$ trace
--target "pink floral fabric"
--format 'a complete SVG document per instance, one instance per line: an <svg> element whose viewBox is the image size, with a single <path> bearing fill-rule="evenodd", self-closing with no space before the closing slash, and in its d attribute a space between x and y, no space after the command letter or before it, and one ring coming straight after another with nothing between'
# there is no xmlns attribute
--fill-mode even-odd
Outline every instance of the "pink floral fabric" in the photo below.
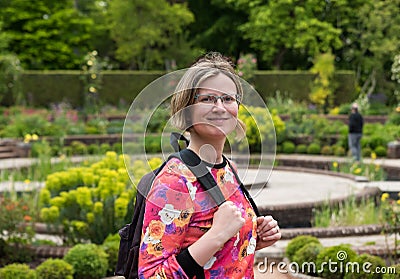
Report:
<svg viewBox="0 0 400 279"><path fill-rule="evenodd" d="M152 188L147 198L139 260L139 278L188 278L176 259L176 255L196 241L211 227L214 213L217 209L214 202L187 167L178 159L174 158L168 161L166 165L153 182ZM205 278L254 278L253 271L254 256L256 245L256 216L250 204L240 189L233 173L228 164L220 168L212 168L211 172L219 186L226 199L232 201L240 210L246 221L237 236L231 238L209 261L204 267Z"/></svg>

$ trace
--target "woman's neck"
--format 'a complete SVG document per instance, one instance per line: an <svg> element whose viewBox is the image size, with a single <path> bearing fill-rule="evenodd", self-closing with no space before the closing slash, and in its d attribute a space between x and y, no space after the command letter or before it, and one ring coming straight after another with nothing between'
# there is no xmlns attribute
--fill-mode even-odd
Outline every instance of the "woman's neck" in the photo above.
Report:
<svg viewBox="0 0 400 279"><path fill-rule="evenodd" d="M189 142L188 148L195 152L202 160L212 164L218 164L223 162L223 158L222 155L225 141L225 137L223 140L214 139L213 141L205 140L202 138L198 137L195 133L191 133L190 140L190 144Z"/></svg>

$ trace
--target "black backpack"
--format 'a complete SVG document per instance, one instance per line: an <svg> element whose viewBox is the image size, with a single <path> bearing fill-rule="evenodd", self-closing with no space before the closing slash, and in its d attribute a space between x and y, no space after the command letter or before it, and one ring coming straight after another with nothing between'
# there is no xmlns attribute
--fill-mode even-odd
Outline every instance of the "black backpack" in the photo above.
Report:
<svg viewBox="0 0 400 279"><path fill-rule="evenodd" d="M127 279L138 279L138 265L139 251L142 233L143 222L146 202L146 197L150 190L153 180L171 158L179 158L192 172L197 178L199 182L208 192L219 207L225 200L225 199L220 189L217 185L213 177L199 157L191 150L185 149L169 156L168 160L164 162L161 166L152 172L148 173L142 177L137 186L137 191L132 222L119 230L120 240L120 245L118 255L118 259L115 271L115 275L123 276ZM227 159L227 161L240 185L241 189L252 206L257 216L260 216L257 207L247 190L240 181L238 175ZM176 134L171 134L171 143L175 150L181 150L176 140L182 137L176 138Z"/></svg>

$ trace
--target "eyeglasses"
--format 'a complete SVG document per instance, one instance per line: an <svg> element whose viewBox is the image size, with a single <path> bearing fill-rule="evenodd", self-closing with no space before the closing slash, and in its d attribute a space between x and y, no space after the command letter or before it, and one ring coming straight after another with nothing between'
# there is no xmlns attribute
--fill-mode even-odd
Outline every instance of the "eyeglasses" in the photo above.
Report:
<svg viewBox="0 0 400 279"><path fill-rule="evenodd" d="M239 104L240 102L240 95L238 94L232 95L226 94L219 96L211 94L198 94L193 97L199 102L197 103L210 104L216 104L218 100L219 99L220 99L222 103L228 105L236 103Z"/></svg>

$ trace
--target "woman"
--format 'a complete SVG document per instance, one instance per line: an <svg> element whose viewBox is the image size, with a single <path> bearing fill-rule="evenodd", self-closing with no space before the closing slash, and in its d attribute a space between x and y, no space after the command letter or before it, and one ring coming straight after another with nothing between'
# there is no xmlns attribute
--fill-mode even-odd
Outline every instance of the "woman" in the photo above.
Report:
<svg viewBox="0 0 400 279"><path fill-rule="evenodd" d="M255 212L241 190L230 167L222 153L227 135L236 130L237 136L244 135L244 124L237 119L239 106L243 93L239 79L229 61L217 53L211 53L199 59L183 76L171 101L172 119L175 126L190 133L190 142L188 148L206 164L227 201L217 208L211 198L198 182L195 177L178 158L170 159L154 181L151 190L147 198L139 260L139 278L253 278L254 251L271 245L281 238L277 222L270 216L256 217Z"/></svg>

